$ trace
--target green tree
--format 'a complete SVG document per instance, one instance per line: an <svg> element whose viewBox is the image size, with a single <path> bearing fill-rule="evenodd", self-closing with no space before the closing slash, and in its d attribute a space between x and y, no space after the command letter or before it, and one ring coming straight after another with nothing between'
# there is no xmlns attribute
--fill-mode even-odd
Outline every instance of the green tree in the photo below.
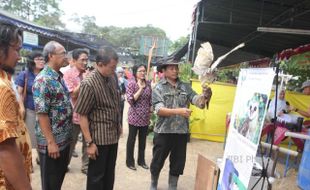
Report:
<svg viewBox="0 0 310 190"><path fill-rule="evenodd" d="M96 24L96 18L92 16L84 16L80 17L76 14L72 16L71 20L77 23L82 26L82 32L96 35L104 38L116 46L125 49L134 55L138 56L138 52L140 43L139 43L142 36L152 36L162 38L166 38L166 34L164 30L160 29L160 28L149 25L142 27L125 27L125 28L113 26L107 26L101 27Z"/></svg>
<svg viewBox="0 0 310 190"><path fill-rule="evenodd" d="M0 8L1 8L18 16L22 18L33 22L38 24L39 25L48 27L56 29L64 29L65 25L65 24L61 22L60 18L63 14L63 11L59 9L59 4L60 0L1 0L0 4Z"/></svg>
<svg viewBox="0 0 310 190"><path fill-rule="evenodd" d="M189 36L183 36L178 39L172 42L172 43L169 49L169 53L172 53L178 50L184 46L189 40Z"/></svg>
<svg viewBox="0 0 310 190"><path fill-rule="evenodd" d="M308 64L303 65L299 64L296 64L296 62L284 61L283 60L280 64L280 68L282 69L284 73L287 73L294 76L298 76L299 78L296 80L291 80L288 82L287 89L290 90L295 91L299 91L303 82L310 79L310 65Z"/></svg>

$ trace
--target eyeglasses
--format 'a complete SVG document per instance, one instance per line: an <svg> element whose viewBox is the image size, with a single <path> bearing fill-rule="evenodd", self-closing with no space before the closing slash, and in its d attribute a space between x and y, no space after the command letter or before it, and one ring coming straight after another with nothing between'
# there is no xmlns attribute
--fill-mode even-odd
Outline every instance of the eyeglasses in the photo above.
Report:
<svg viewBox="0 0 310 190"><path fill-rule="evenodd" d="M145 73L147 71L145 70L139 70L141 71L136 71L140 73Z"/></svg>
<svg viewBox="0 0 310 190"><path fill-rule="evenodd" d="M45 61L44 58L36 58L33 60L38 61Z"/></svg>
<svg viewBox="0 0 310 190"><path fill-rule="evenodd" d="M57 53L56 52L52 54L57 55L66 56L67 54L67 52L65 51Z"/></svg>

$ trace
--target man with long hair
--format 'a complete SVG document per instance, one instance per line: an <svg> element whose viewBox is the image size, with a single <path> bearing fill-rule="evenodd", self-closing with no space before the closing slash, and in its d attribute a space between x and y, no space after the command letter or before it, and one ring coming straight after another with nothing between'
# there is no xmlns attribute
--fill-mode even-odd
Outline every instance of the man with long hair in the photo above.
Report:
<svg viewBox="0 0 310 190"><path fill-rule="evenodd" d="M23 122L17 97L11 81L11 76L14 72L14 69L18 61L21 58L19 52L22 46L22 32L12 24L0 21L0 98L1 96L0 103L0 189L11 190L31 190L30 180L31 158L31 149L29 135L26 129L24 121Z"/></svg>

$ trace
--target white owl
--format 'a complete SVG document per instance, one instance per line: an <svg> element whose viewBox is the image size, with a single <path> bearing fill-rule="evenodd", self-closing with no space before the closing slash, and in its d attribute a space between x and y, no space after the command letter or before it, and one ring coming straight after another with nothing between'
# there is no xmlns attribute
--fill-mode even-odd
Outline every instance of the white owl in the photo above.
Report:
<svg viewBox="0 0 310 190"><path fill-rule="evenodd" d="M215 69L218 65L223 60L231 53L235 51L240 48L244 47L245 45L244 43L240 44L224 55L220 56L212 65L212 62L214 58L213 51L210 42L206 42L201 44L201 46L198 51L192 70L194 71L194 73L198 75L201 82L203 84L206 82L210 83L214 82L215 78L215 72L214 74Z"/></svg>

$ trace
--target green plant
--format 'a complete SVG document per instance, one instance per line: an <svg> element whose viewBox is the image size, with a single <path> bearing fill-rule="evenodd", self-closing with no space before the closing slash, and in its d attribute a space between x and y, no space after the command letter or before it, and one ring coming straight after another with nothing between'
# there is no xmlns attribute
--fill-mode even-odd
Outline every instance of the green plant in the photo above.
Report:
<svg viewBox="0 0 310 190"><path fill-rule="evenodd" d="M188 63L184 63L179 65L179 78L184 82L190 82L190 79L196 78L197 80L198 76L193 73L191 69L192 68L192 64Z"/></svg>
<svg viewBox="0 0 310 190"><path fill-rule="evenodd" d="M303 82L310 79L310 64L306 64L304 65L295 63L297 62L282 61L280 64L280 68L283 72L284 73L289 74L294 76L298 76L298 79L296 80L290 80L287 85L287 89L290 90L295 91L299 91Z"/></svg>
<svg viewBox="0 0 310 190"><path fill-rule="evenodd" d="M153 113L152 114L150 120L150 124L148 128L148 134L152 132L153 132L155 126L158 118L157 114Z"/></svg>
<svg viewBox="0 0 310 190"><path fill-rule="evenodd" d="M218 71L217 72L217 81L224 82L228 82L233 83L237 82L235 80L237 79L240 69L241 68L230 68L228 69L222 69Z"/></svg>

